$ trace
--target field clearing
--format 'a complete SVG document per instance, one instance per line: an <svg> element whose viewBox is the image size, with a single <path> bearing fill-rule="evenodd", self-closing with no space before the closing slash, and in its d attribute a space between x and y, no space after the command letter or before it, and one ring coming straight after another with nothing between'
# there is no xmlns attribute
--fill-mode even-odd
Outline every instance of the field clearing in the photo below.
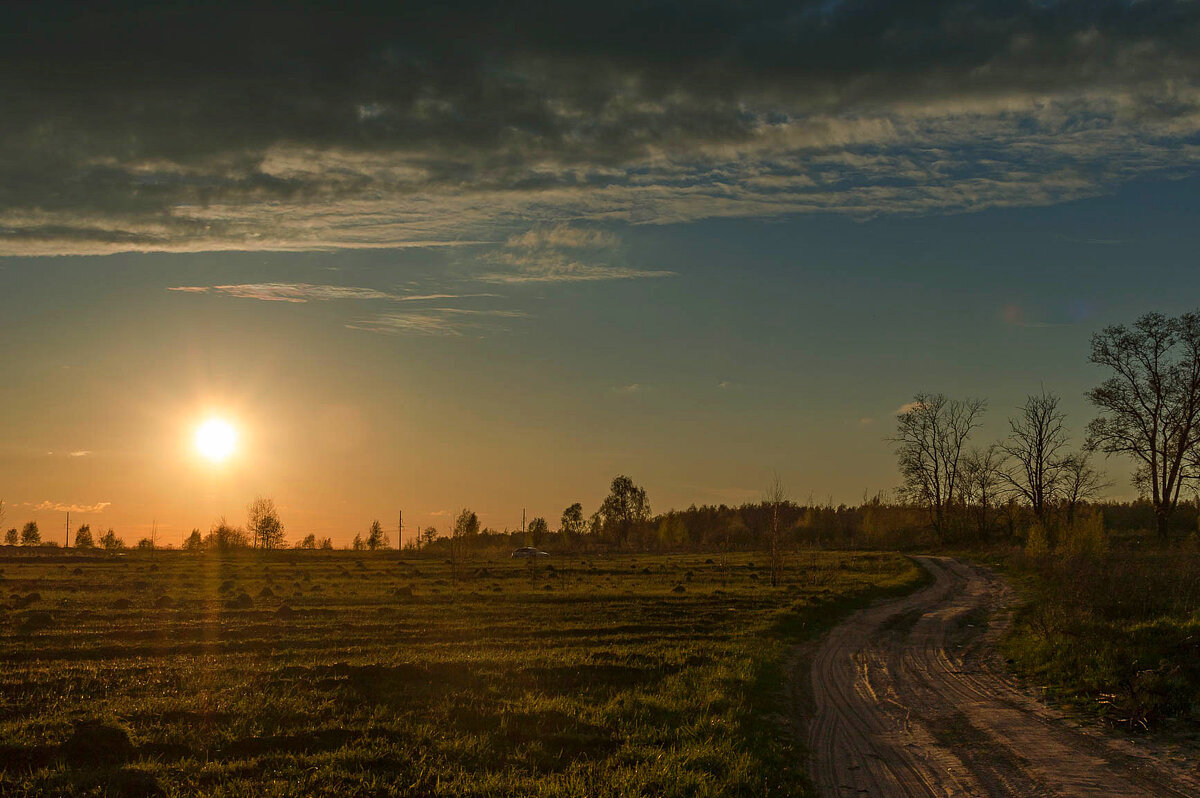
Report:
<svg viewBox="0 0 1200 798"><path fill-rule="evenodd" d="M922 580L921 570L899 555L813 551L793 556L781 587L772 588L763 558L750 555L575 556L528 562L476 557L455 581L449 562L396 553L314 552L226 555L167 552L84 556L66 553L29 555L11 549L0 557L5 614L0 659L0 795L79 795L755 795L796 794L806 783L780 710L781 660L787 645L815 633L873 596L907 590Z"/></svg>

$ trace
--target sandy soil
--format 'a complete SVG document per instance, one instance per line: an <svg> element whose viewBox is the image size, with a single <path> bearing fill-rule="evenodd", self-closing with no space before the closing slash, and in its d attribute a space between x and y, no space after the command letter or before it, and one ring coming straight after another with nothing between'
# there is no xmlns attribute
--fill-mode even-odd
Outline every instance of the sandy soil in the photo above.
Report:
<svg viewBox="0 0 1200 798"><path fill-rule="evenodd" d="M832 631L811 656L811 694L807 697L810 771L821 796L1046 796L1200 796L1200 777L1192 752L1107 735L1053 711L1004 674L993 646L1008 622L1012 593L1003 580L986 570L949 558L918 558L935 578L931 585L911 595L862 610Z"/></svg>

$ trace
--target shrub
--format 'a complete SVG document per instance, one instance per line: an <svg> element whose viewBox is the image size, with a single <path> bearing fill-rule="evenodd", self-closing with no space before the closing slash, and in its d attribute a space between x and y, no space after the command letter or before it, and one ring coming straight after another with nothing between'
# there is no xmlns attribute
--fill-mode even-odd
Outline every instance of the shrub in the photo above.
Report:
<svg viewBox="0 0 1200 798"><path fill-rule="evenodd" d="M1025 555L1032 559L1040 559L1045 557L1050 553L1051 549L1047 532L1043 524L1035 521L1028 529L1025 547Z"/></svg>
<svg viewBox="0 0 1200 798"><path fill-rule="evenodd" d="M1059 554L1068 557L1079 557L1096 558L1105 555L1108 550L1108 537L1105 528L1102 514L1095 510L1087 510L1076 517L1075 521L1064 530L1059 545Z"/></svg>

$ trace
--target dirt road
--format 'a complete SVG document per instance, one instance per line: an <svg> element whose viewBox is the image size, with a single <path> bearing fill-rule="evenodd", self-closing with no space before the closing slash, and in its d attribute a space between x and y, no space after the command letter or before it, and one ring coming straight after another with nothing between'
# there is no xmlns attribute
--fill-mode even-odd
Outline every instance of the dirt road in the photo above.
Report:
<svg viewBox="0 0 1200 798"><path fill-rule="evenodd" d="M812 659L809 740L812 779L823 796L1200 796L1200 778L1180 757L1087 730L1050 710L1002 674L993 646L1006 623L1012 596L1004 581L986 570L952 559L918 558L934 577L933 584L911 595L860 611L830 633Z"/></svg>

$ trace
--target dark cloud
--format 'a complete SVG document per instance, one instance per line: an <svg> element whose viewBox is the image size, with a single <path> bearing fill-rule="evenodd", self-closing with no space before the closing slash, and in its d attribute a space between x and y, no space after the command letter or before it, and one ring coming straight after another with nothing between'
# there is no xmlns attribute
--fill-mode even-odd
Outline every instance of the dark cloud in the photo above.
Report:
<svg viewBox="0 0 1200 798"><path fill-rule="evenodd" d="M1196 83L1200 4L1185 2L917 1L530 3L120 3L7 4L0 12L0 252L99 252L126 249L318 248L505 240L516 231L584 217L658 223L723 215L770 215L820 210L856 213L909 212L1051 202L1095 193L1132 176L1196 167L1200 90Z"/></svg>

